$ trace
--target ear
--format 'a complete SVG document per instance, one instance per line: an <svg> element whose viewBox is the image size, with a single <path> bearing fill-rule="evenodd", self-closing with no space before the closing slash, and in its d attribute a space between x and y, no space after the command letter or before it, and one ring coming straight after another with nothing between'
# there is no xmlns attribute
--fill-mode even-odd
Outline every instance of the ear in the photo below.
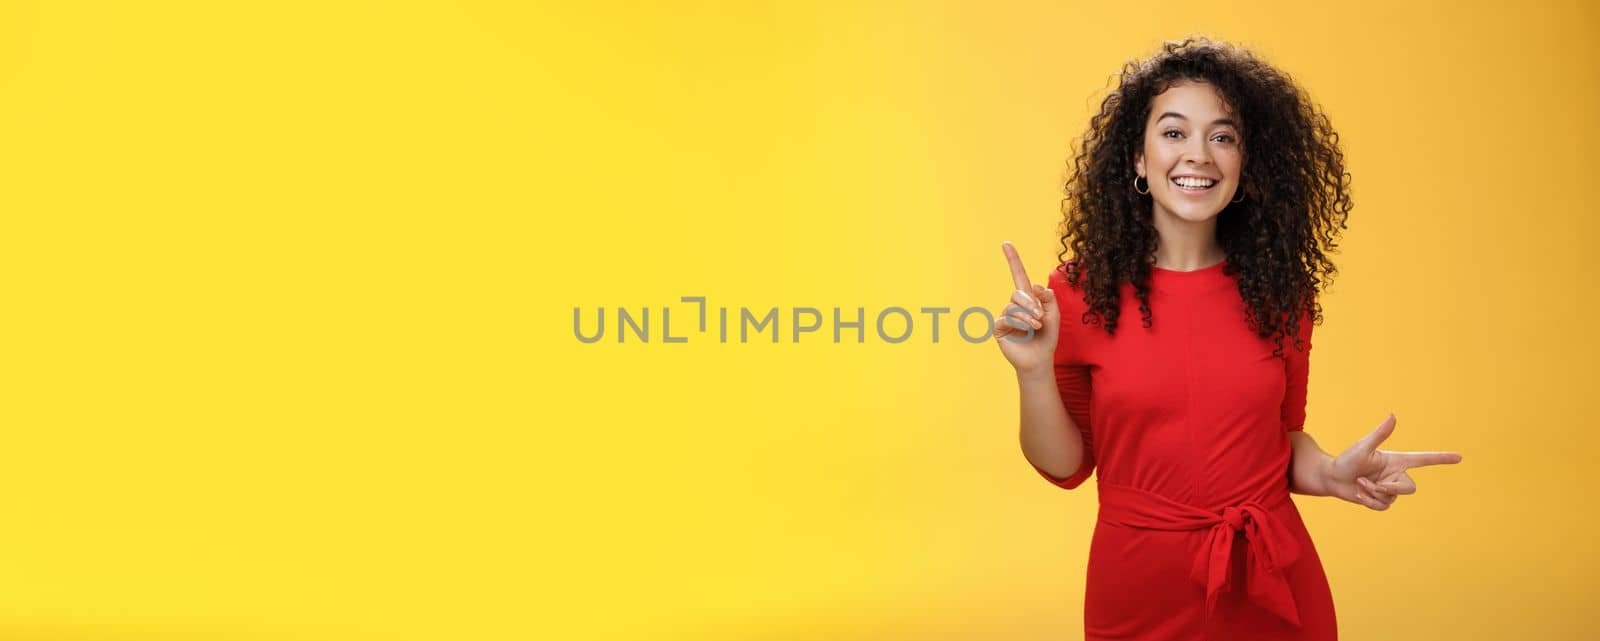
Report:
<svg viewBox="0 0 1600 641"><path fill-rule="evenodd" d="M1147 171L1145 167L1142 150L1136 150L1135 155L1135 168L1138 176L1143 177L1147 177Z"/></svg>

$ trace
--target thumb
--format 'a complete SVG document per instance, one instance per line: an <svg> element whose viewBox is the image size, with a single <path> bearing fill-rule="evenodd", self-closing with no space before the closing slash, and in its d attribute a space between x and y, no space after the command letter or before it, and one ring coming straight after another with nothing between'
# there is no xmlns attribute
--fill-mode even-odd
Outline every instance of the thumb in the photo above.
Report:
<svg viewBox="0 0 1600 641"><path fill-rule="evenodd" d="M1060 312L1056 301L1056 297L1053 291L1047 287L1034 285L1033 294L1038 301L1044 313L1045 318L1049 320L1053 323L1057 322L1060 316Z"/></svg>
<svg viewBox="0 0 1600 641"><path fill-rule="evenodd" d="M1391 412L1383 422L1378 425L1375 429L1355 444L1352 449L1359 449L1364 452L1371 452L1376 450L1393 432L1396 420Z"/></svg>
<svg viewBox="0 0 1600 641"><path fill-rule="evenodd" d="M1046 304L1055 302L1055 296L1052 290L1047 287L1034 284L1032 290L1035 297L1041 304Z"/></svg>

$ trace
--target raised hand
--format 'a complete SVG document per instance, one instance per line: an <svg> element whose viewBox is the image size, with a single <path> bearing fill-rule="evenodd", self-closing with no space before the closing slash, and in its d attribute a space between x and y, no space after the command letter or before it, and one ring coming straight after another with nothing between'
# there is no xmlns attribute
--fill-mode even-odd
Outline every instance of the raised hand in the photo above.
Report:
<svg viewBox="0 0 1600 641"><path fill-rule="evenodd" d="M1393 433L1396 417L1391 413L1378 427L1335 458L1331 466L1329 491L1336 496L1378 511L1387 510L1399 495L1414 494L1417 487L1407 470L1423 466L1460 463L1462 456L1453 452L1397 452L1378 449L1379 445Z"/></svg>
<svg viewBox="0 0 1600 641"><path fill-rule="evenodd" d="M1059 334L1060 316L1054 295L1048 288L1031 283L1016 249L1008 242L1003 242L1002 248L1010 268L1014 289L1006 306L996 317L994 336L1004 356L1020 374L1049 371L1053 364L1053 357Z"/></svg>

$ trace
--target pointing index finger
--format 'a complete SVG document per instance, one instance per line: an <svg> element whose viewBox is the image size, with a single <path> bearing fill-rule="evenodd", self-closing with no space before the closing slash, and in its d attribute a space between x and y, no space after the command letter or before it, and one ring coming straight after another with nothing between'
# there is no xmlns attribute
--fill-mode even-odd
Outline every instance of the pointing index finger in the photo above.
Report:
<svg viewBox="0 0 1600 641"><path fill-rule="evenodd" d="M1403 464L1408 468L1412 468L1426 466L1455 464L1461 462L1461 456L1454 452L1393 452L1392 454Z"/></svg>
<svg viewBox="0 0 1600 641"><path fill-rule="evenodd" d="M1015 287L1020 290L1031 292L1033 287L1026 273L1019 255L1014 247L1009 241L1002 242L1002 247L1007 259Z"/></svg>

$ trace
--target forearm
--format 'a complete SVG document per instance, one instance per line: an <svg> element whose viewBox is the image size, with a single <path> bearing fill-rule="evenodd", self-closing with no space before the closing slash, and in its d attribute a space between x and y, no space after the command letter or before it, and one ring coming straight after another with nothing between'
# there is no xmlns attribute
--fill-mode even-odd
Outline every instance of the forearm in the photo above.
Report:
<svg viewBox="0 0 1600 641"><path fill-rule="evenodd" d="M1332 494L1329 487L1333 458L1319 447L1311 436L1303 431L1297 430L1288 432L1292 447L1292 452L1289 472L1291 492L1313 496L1328 496Z"/></svg>
<svg viewBox="0 0 1600 641"><path fill-rule="evenodd" d="M1025 457L1035 466L1057 478L1064 479L1077 472L1083 460L1084 446L1079 428L1067 412L1062 402L1053 371L1047 370L1040 372L1017 372L1020 397L1020 442Z"/></svg>

